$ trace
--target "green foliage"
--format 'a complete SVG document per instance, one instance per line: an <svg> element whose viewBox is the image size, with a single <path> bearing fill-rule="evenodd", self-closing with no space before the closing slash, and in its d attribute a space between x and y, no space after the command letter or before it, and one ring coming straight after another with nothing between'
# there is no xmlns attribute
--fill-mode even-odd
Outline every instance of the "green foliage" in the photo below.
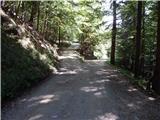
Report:
<svg viewBox="0 0 160 120"><path fill-rule="evenodd" d="M105 39L104 34L105 36L105 32L101 30L101 26L103 26L102 21L103 14L102 5L103 1L89 1L85 0L73 1L59 0L55 0L57 1L37 1L37 2L34 7L35 7L36 14L34 16L34 20L32 24L34 28L38 28L38 30L42 35L45 39L46 39L51 43L57 43L59 46L59 42L64 41L62 42L69 41L79 41L82 45L83 43L82 41L86 42L86 41L90 43L90 47L93 52L95 50L95 46L99 44L101 41ZM29 21L30 17L30 15L32 12L33 1L11 2L7 1L5 5L9 7L12 5L11 10L16 13L19 5L19 12L17 16L23 17L24 21ZM39 15L38 17L38 13L37 6L39 9ZM87 31L87 36L86 34Z"/></svg>
<svg viewBox="0 0 160 120"><path fill-rule="evenodd" d="M119 64L124 67L132 71L133 69L133 65L135 61L135 38L136 20L136 1L127 1L123 3L120 3L118 10L119 10L119 15L122 21L118 29L117 34L117 59L119 60ZM141 55L140 57L142 58L144 54L144 65L151 65L153 64L153 60L154 54L153 52L155 48L156 26L157 17L155 13L156 9L155 10L156 3L152 1L146 1L144 2L143 3L143 8L145 8L145 13L142 20L142 46L144 46L142 49L144 53L142 54Z"/></svg>
<svg viewBox="0 0 160 120"><path fill-rule="evenodd" d="M7 100L11 98L13 98L21 91L29 87L43 78L48 74L51 72L49 68L48 64L46 64L41 60L40 59L38 55L33 56L32 51L29 49L24 49L21 45L21 44L17 42L17 40L12 38L8 36L2 30L2 42L3 44L1 45L2 51L2 58L1 62L2 66L2 87L2 100Z"/></svg>
<svg viewBox="0 0 160 120"><path fill-rule="evenodd" d="M123 68L120 66L118 65L120 65L118 60L117 62L116 60L116 64L114 65L111 64L110 63L110 61L106 61L106 64L109 64L113 67L113 68L118 70L122 75L126 76L129 81L129 82L138 87L144 90L146 90L146 88L148 81L147 81L144 79L143 78L139 79L134 78L134 74L130 71L125 68Z"/></svg>

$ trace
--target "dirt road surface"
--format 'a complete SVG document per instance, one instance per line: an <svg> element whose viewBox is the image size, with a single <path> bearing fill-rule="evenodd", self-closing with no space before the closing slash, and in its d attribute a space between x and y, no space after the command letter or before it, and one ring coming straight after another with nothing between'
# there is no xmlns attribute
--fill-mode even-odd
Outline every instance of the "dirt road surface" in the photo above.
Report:
<svg viewBox="0 0 160 120"><path fill-rule="evenodd" d="M137 89L132 86L128 81L127 78L122 75L116 70L107 64L103 61L97 60L87 60L84 62L80 61L78 55L75 51L72 50L68 51L64 51L61 57L61 66L59 71L55 73L47 79L41 84L31 90L16 100L12 103L6 106L2 110L2 120L160 120L160 104L159 100L145 95Z"/></svg>

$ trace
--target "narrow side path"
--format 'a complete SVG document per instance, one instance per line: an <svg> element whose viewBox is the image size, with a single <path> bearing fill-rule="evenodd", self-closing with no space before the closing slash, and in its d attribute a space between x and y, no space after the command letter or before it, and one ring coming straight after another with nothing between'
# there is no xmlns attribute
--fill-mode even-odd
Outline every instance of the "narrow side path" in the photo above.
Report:
<svg viewBox="0 0 160 120"><path fill-rule="evenodd" d="M126 78L119 74L118 71L107 65L102 61L95 60L83 62L79 61L78 54L73 50L67 50L69 51L64 51L61 57L61 66L60 70L48 79L42 84L35 88L27 94L18 99L12 104L5 107L2 111L2 120L160 120L160 104L159 100L149 97L145 95L139 91L127 82Z"/></svg>

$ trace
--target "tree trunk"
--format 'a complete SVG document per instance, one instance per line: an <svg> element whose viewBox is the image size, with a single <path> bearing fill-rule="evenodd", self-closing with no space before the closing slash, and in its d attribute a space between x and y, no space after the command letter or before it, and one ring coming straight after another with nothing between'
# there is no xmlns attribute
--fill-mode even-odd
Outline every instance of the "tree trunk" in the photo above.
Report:
<svg viewBox="0 0 160 120"><path fill-rule="evenodd" d="M116 1L114 0L113 3L113 22L112 35L112 40L111 53L111 58L110 62L111 64L115 64L115 53L116 39Z"/></svg>
<svg viewBox="0 0 160 120"><path fill-rule="evenodd" d="M23 0L21 9L22 13L22 21L25 22L26 15L25 10L25 3L27 2L24 1Z"/></svg>
<svg viewBox="0 0 160 120"><path fill-rule="evenodd" d="M48 16L48 12L46 10L44 18L43 22L44 20L43 28L42 29L44 30L42 30L44 38L46 36L44 35L45 33L47 22Z"/></svg>
<svg viewBox="0 0 160 120"><path fill-rule="evenodd" d="M58 31L59 35L58 38L59 42L59 46L61 41L60 38L60 34L61 36L60 29L60 24L59 26L59 33Z"/></svg>
<svg viewBox="0 0 160 120"><path fill-rule="evenodd" d="M159 35L160 31L160 1L158 1L158 6L157 7L158 11L157 12L158 16L157 31L157 41L156 56L156 63L154 73L154 75L152 79L152 84L153 90L154 90L158 93L160 94L160 33Z"/></svg>
<svg viewBox="0 0 160 120"><path fill-rule="evenodd" d="M1 0L0 3L2 10L3 8L4 10L5 0Z"/></svg>
<svg viewBox="0 0 160 120"><path fill-rule="evenodd" d="M47 21L46 25L45 34L44 32L45 36L45 39L48 39L48 35L47 37L49 28L49 23Z"/></svg>
<svg viewBox="0 0 160 120"><path fill-rule="evenodd" d="M19 10L22 3L22 0L18 2L18 5L16 11L16 19L19 13Z"/></svg>
<svg viewBox="0 0 160 120"><path fill-rule="evenodd" d="M144 66L145 58L144 60L145 54L145 1L143 1L143 14L142 12L143 16L142 27L142 46L141 59L141 75L144 76Z"/></svg>
<svg viewBox="0 0 160 120"><path fill-rule="evenodd" d="M37 10L37 1L32 1L32 8L29 22L33 23L34 17L36 16Z"/></svg>
<svg viewBox="0 0 160 120"><path fill-rule="evenodd" d="M40 13L40 2L38 2L37 9L38 9L37 13L38 11L37 16L37 32L39 29L39 25Z"/></svg>
<svg viewBox="0 0 160 120"><path fill-rule="evenodd" d="M133 49L133 52L131 58L132 61L131 66L131 70L134 74L135 62L135 49ZM135 48L136 44L135 46L136 38L136 34L132 35L134 36L132 40L133 48ZM134 15L133 18L133 28L136 29L136 15ZM135 6L135 10L136 12L136 8Z"/></svg>
<svg viewBox="0 0 160 120"><path fill-rule="evenodd" d="M134 76L135 78L139 77L140 73L140 62L141 48L141 27L142 13L142 1L138 1L138 4L137 17L136 32L136 47L135 62L135 69L134 74L135 72Z"/></svg>

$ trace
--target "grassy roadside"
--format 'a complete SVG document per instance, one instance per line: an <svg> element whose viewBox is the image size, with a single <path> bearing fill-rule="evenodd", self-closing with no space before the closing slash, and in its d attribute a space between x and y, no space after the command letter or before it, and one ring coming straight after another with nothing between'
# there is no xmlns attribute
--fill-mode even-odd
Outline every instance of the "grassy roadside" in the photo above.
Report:
<svg viewBox="0 0 160 120"><path fill-rule="evenodd" d="M23 94L23 92L29 89L33 86L37 84L48 76L56 69L58 61L56 54L56 49L48 42L43 40L38 36L34 37L36 36L33 34L31 36L31 32L26 30L23 38L18 34L14 35L12 32L8 32L7 29L11 29L4 26L2 26L1 35L1 71L1 94L2 104L6 102L6 101L10 101L22 94Z"/></svg>
<svg viewBox="0 0 160 120"><path fill-rule="evenodd" d="M113 68L118 70L118 72L127 77L128 79L129 77L128 81L129 79L129 82L132 82L130 83L141 89L145 91L146 89L147 82L144 78L140 78L138 79L134 78L134 74L132 72L121 67L116 64L114 65L110 64L110 61L106 61L106 64L108 64L113 67Z"/></svg>

